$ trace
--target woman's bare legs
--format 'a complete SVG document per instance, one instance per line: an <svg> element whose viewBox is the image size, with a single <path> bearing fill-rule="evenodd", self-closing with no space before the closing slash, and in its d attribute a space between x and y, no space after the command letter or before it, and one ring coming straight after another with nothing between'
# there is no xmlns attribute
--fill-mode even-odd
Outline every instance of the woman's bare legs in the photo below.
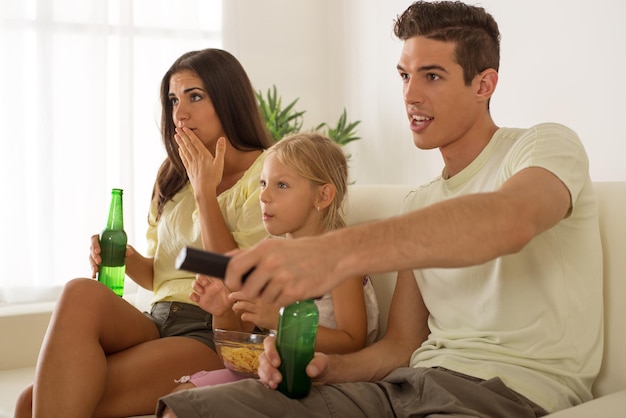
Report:
<svg viewBox="0 0 626 418"><path fill-rule="evenodd" d="M199 341L184 337L170 337L155 340L139 345L116 355L110 359L106 390L101 402L96 409L95 417L103 417L153 414L159 398L171 392L179 384L174 381L184 375L188 375L200 370L212 370L224 367L215 352Z"/></svg>
<svg viewBox="0 0 626 418"><path fill-rule="evenodd" d="M32 393L27 388L20 398L16 410L16 418L28 417L30 411L29 398L32 398L32 417L51 417L123 416L153 413L158 398L170 392L176 385L174 379L201 369L214 369L223 367L214 351L198 341L185 337L159 338L158 331L153 322L131 305L99 283L89 279L77 279L67 284L55 308L39 357Z"/></svg>

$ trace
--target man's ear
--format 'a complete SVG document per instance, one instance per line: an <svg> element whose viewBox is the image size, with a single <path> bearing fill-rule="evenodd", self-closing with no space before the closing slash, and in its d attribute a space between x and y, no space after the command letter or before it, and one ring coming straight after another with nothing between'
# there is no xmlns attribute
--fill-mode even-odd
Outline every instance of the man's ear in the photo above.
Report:
<svg viewBox="0 0 626 418"><path fill-rule="evenodd" d="M319 186L318 191L318 197L315 202L317 209L323 209L327 207L331 204L335 197L336 193L336 188L331 184L328 183L323 185Z"/></svg>
<svg viewBox="0 0 626 418"><path fill-rule="evenodd" d="M498 74L496 70L491 68L488 68L482 72L477 76L477 80L479 84L476 91L477 97L480 100L489 100L495 91L498 80Z"/></svg>

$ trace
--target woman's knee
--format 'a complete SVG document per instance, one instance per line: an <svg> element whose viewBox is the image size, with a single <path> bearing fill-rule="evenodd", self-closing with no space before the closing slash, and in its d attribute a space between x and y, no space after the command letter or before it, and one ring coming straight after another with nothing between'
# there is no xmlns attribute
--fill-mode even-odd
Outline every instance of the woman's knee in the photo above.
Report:
<svg viewBox="0 0 626 418"><path fill-rule="evenodd" d="M101 290L102 284L97 281L93 279L83 278L76 278L67 282L63 288L62 295L65 295L73 297L78 296L85 296L86 294L97 293Z"/></svg>
<svg viewBox="0 0 626 418"><path fill-rule="evenodd" d="M33 385L31 384L22 391L18 397L15 407L15 411L14 418L27 418L32 417L33 388Z"/></svg>
<svg viewBox="0 0 626 418"><path fill-rule="evenodd" d="M92 321L98 321L110 307L110 299L106 293L110 291L100 283L94 280L85 278L83 279L74 279L67 282L57 302L53 316L54 322L67 319L73 322L83 320L87 322ZM111 292L112 297L116 295Z"/></svg>
<svg viewBox="0 0 626 418"><path fill-rule="evenodd" d="M74 306L86 305L93 306L103 299L103 296L110 291L103 285L96 280L84 278L77 278L71 280L66 283L59 299L59 304L65 304L70 303Z"/></svg>

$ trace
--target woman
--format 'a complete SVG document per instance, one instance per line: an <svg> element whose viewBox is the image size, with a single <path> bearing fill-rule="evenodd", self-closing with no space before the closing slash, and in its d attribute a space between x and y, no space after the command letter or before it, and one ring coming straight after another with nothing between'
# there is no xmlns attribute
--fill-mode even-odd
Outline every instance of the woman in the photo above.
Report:
<svg viewBox="0 0 626 418"><path fill-rule="evenodd" d="M211 327L211 316L188 298L196 275L175 269L174 259L183 246L203 247L208 250L223 252L252 245L265 235L258 201L260 169L270 140L260 116L253 88L243 68L231 54L217 49L207 49L182 55L164 75L161 86L162 117L161 126L167 157L159 169L153 192L148 231L148 256L144 257L129 246L126 255L126 274L143 287L154 292L151 313L142 313L97 281L86 279L74 279L67 284L57 304L40 353L34 383L23 392L16 407L16 417L46 417L127 416L153 413L157 399L174 389L176 377L202 369L210 370L224 367L214 351ZM96 234L92 239L90 258L94 278L100 261L98 238Z"/></svg>

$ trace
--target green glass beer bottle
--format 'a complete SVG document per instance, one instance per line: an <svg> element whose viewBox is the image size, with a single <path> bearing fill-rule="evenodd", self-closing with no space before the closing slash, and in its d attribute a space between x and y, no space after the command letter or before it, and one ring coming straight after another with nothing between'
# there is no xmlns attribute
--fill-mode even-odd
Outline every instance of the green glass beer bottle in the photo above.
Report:
<svg viewBox="0 0 626 418"><path fill-rule="evenodd" d="M314 355L319 315L318 309L313 299L299 301L280 309L276 345L281 361L279 369L282 375L282 380L278 387L279 391L291 398L301 398L309 394L311 386L311 380L306 373L306 368Z"/></svg>
<svg viewBox="0 0 626 418"><path fill-rule="evenodd" d="M111 203L106 227L102 232L99 240L101 251L100 255L102 260L98 268L98 272L97 279L108 287L119 296L123 296L125 272L125 257L127 241L127 235L124 230L123 221L122 189L112 189Z"/></svg>

